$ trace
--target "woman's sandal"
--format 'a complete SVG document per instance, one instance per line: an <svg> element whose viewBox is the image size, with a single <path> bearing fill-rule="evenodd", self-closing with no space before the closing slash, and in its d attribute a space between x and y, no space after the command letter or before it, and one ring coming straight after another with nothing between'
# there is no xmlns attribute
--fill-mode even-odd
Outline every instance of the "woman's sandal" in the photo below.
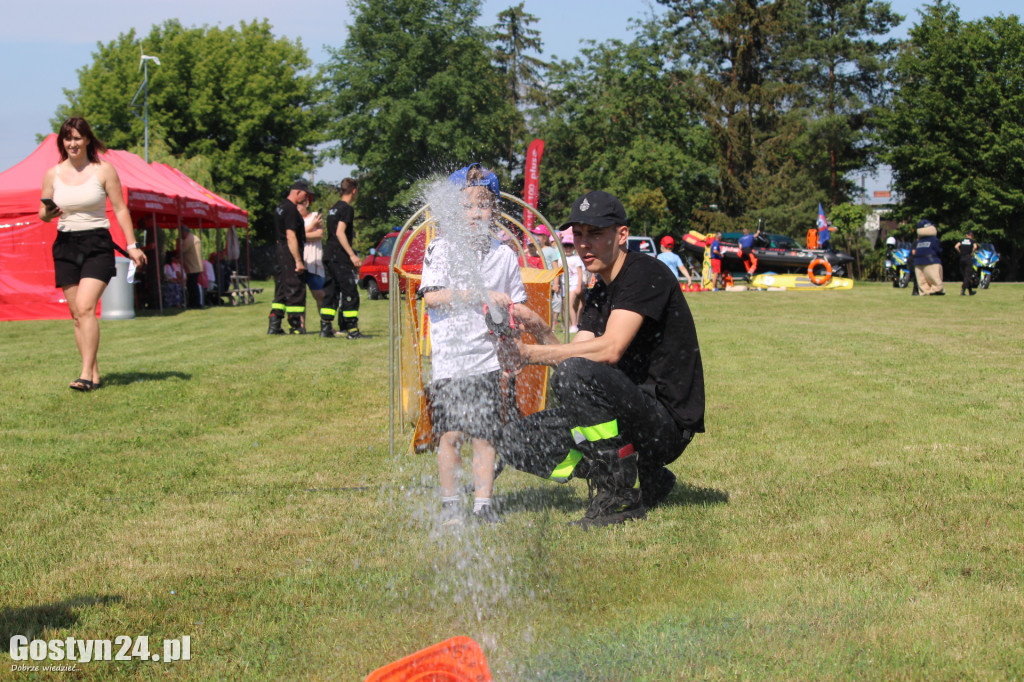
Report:
<svg viewBox="0 0 1024 682"><path fill-rule="evenodd" d="M98 388L98 384L95 384L90 380L82 378L78 378L69 384L70 389L82 392L88 392Z"/></svg>

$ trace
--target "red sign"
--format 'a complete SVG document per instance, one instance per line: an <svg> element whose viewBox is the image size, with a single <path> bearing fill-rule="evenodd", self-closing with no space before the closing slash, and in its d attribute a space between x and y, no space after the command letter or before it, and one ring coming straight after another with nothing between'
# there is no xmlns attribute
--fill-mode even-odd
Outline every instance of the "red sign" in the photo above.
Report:
<svg viewBox="0 0 1024 682"><path fill-rule="evenodd" d="M530 144L527 150L524 173L524 202L536 209L539 195L539 167L544 148L544 140L534 139ZM535 226L535 215L529 211L525 211L523 223L525 229L530 230Z"/></svg>

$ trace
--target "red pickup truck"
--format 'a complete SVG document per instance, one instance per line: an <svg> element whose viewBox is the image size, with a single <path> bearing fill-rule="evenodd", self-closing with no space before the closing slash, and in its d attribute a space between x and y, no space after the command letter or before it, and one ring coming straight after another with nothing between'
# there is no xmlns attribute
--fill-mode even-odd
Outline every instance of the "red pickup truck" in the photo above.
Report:
<svg viewBox="0 0 1024 682"><path fill-rule="evenodd" d="M369 255L364 258L358 274L359 285L366 290L370 299L375 300L388 295L390 286L390 275L388 268L392 254L398 242L398 230L386 234L376 247L371 249ZM425 233L420 231L405 253L401 267L406 272L417 275L421 274L425 247ZM402 244L407 240L403 237Z"/></svg>

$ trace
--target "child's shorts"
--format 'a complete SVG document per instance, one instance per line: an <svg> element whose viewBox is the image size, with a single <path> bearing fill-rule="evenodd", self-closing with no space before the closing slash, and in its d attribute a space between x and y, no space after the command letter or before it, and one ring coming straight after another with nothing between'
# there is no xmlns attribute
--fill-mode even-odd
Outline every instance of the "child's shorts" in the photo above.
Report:
<svg viewBox="0 0 1024 682"><path fill-rule="evenodd" d="M493 443L499 435L503 426L500 381L500 371L495 371L486 374L437 380L431 383L429 391L433 432L436 438L449 431L461 432L472 438L483 438Z"/></svg>
<svg viewBox="0 0 1024 682"><path fill-rule="evenodd" d="M711 266L713 274L717 274L721 272L721 259L713 258L711 261Z"/></svg>
<svg viewBox="0 0 1024 682"><path fill-rule="evenodd" d="M109 229L100 229L72 232L58 232L52 248L55 276L55 287L60 288L77 285L83 277L100 280L107 284L116 274L113 242Z"/></svg>

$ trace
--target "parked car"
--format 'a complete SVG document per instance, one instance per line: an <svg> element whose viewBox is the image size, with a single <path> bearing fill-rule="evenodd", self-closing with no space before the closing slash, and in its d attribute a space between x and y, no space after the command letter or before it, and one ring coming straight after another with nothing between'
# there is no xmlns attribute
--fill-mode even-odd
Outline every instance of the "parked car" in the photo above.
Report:
<svg viewBox="0 0 1024 682"><path fill-rule="evenodd" d="M654 239L648 236L628 236L627 247L629 251L635 251L656 257L658 253Z"/></svg>
<svg viewBox="0 0 1024 682"><path fill-rule="evenodd" d="M359 286L366 290L370 299L375 300L388 295L390 287L390 280L389 265L393 251L398 243L399 230L396 229L383 237L376 247L370 249L369 254L363 260L358 275ZM422 263L424 254L425 234L421 231L416 237L405 253L402 265L402 269L407 272L419 275L422 271Z"/></svg>

